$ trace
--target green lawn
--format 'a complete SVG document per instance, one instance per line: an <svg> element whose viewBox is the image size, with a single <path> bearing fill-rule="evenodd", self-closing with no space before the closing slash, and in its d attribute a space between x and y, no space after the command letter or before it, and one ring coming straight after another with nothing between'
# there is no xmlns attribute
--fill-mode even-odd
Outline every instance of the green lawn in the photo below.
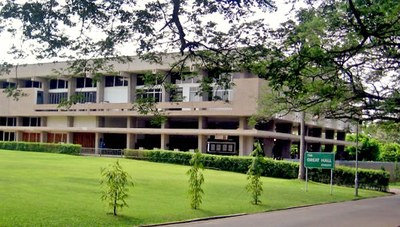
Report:
<svg viewBox="0 0 400 227"><path fill-rule="evenodd" d="M400 182L392 182L389 184L389 188L395 188L400 189Z"/></svg>
<svg viewBox="0 0 400 227"><path fill-rule="evenodd" d="M133 178L135 186L130 192L130 196L127 202L130 206L122 210L121 216L117 217L107 214L110 210L100 199L100 189L99 185L100 169L117 160L112 158L84 157L42 153L6 151L0 149L0 226L127 226L174 221L218 215L228 214L257 212L311 204L341 201L354 199L353 195L354 189L334 186L334 195L329 195L329 185L313 183L309 184L309 192L304 192L304 181L263 178L264 192L262 198L263 205L255 206L250 203L250 197L244 188L246 183L246 175L221 171L205 170L204 200L200 210L190 210L187 194L187 177L185 173L189 167L175 165L120 159L120 163L123 167ZM361 197L381 196L385 194L380 192L360 190Z"/></svg>

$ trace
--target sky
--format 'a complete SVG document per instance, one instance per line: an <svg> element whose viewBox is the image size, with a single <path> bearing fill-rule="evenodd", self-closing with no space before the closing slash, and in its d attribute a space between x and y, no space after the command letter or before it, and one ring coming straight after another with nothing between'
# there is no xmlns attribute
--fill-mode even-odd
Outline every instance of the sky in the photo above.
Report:
<svg viewBox="0 0 400 227"><path fill-rule="evenodd" d="M17 46L21 45L21 41L14 37L4 32L0 34L0 62L6 62L14 64L22 64L41 63L62 60L57 58L51 59L42 59L38 60L32 55L28 56L23 59L15 59L13 55L8 53L13 44ZM276 3L278 10L275 12L270 13L270 12L263 13L261 11L255 15L255 18L265 18L267 23L273 28L278 28L279 24L287 20L291 7L291 5L285 5L282 0L277 0ZM126 55L135 55L134 48L124 46L120 48L121 54ZM221 18L217 18L215 19L221 28L229 26L225 26L227 22ZM1 3L4 0L0 0Z"/></svg>

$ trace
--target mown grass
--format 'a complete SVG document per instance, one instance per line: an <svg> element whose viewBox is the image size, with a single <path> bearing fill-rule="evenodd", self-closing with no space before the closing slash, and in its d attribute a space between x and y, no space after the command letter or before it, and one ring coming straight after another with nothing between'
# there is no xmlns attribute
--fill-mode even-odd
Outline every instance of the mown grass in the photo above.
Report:
<svg viewBox="0 0 400 227"><path fill-rule="evenodd" d="M304 192L304 182L296 180L287 180L271 178L262 178L264 190L261 200L263 204L255 206L250 203L250 195L245 191L246 175L221 171L205 170L204 200L200 210L194 210L190 209L187 193L187 177L185 173L190 167L133 160L119 159L122 166L133 178L135 185L130 191L130 196L127 202L130 206L123 209L118 218L106 213L111 211L100 199L100 168L115 162L115 158L84 157L42 153L10 151L0 150L0 226L128 226L167 222L226 214L258 212L305 205L352 200L354 192L353 188L334 187L334 195L329 195L329 185L310 183L308 192ZM374 191L360 190L361 198L380 196L386 194Z"/></svg>

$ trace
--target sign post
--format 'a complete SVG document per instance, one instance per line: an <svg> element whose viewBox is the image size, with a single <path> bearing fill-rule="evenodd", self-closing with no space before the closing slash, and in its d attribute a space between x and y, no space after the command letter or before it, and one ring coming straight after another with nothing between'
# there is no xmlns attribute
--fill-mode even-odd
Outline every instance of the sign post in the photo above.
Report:
<svg viewBox="0 0 400 227"><path fill-rule="evenodd" d="M333 188L333 171L335 163L335 154L333 153L313 152L305 152L304 165L306 168L306 191L308 191L308 168L331 169L330 189L330 193L332 194Z"/></svg>

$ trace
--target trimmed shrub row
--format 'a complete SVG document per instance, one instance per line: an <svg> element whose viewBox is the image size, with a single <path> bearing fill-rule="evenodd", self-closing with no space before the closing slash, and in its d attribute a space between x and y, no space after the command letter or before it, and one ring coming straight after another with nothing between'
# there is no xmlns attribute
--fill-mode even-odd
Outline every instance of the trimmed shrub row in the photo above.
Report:
<svg viewBox="0 0 400 227"><path fill-rule="evenodd" d="M138 159L156 162L179 164L184 165L188 165L193 153L159 150L125 150L125 158ZM253 157L226 156L205 154L202 155L204 167L207 168L242 173L246 173ZM299 163L284 161L279 161L268 158L263 159L265 163L262 175L264 176L289 179L296 179L298 176ZM389 173L381 170L373 170L359 169L358 175L360 188L364 188L382 191L386 191L389 183ZM355 170L356 169L342 166L337 166L334 170L334 184L346 186L354 186ZM330 170L315 169L311 169L308 171L310 180L325 183L330 183Z"/></svg>
<svg viewBox="0 0 400 227"><path fill-rule="evenodd" d="M28 142L6 141L0 141L0 149L9 150L29 151L38 152L57 153L64 154L79 155L81 150L81 145L69 144L62 144L48 143Z"/></svg>

